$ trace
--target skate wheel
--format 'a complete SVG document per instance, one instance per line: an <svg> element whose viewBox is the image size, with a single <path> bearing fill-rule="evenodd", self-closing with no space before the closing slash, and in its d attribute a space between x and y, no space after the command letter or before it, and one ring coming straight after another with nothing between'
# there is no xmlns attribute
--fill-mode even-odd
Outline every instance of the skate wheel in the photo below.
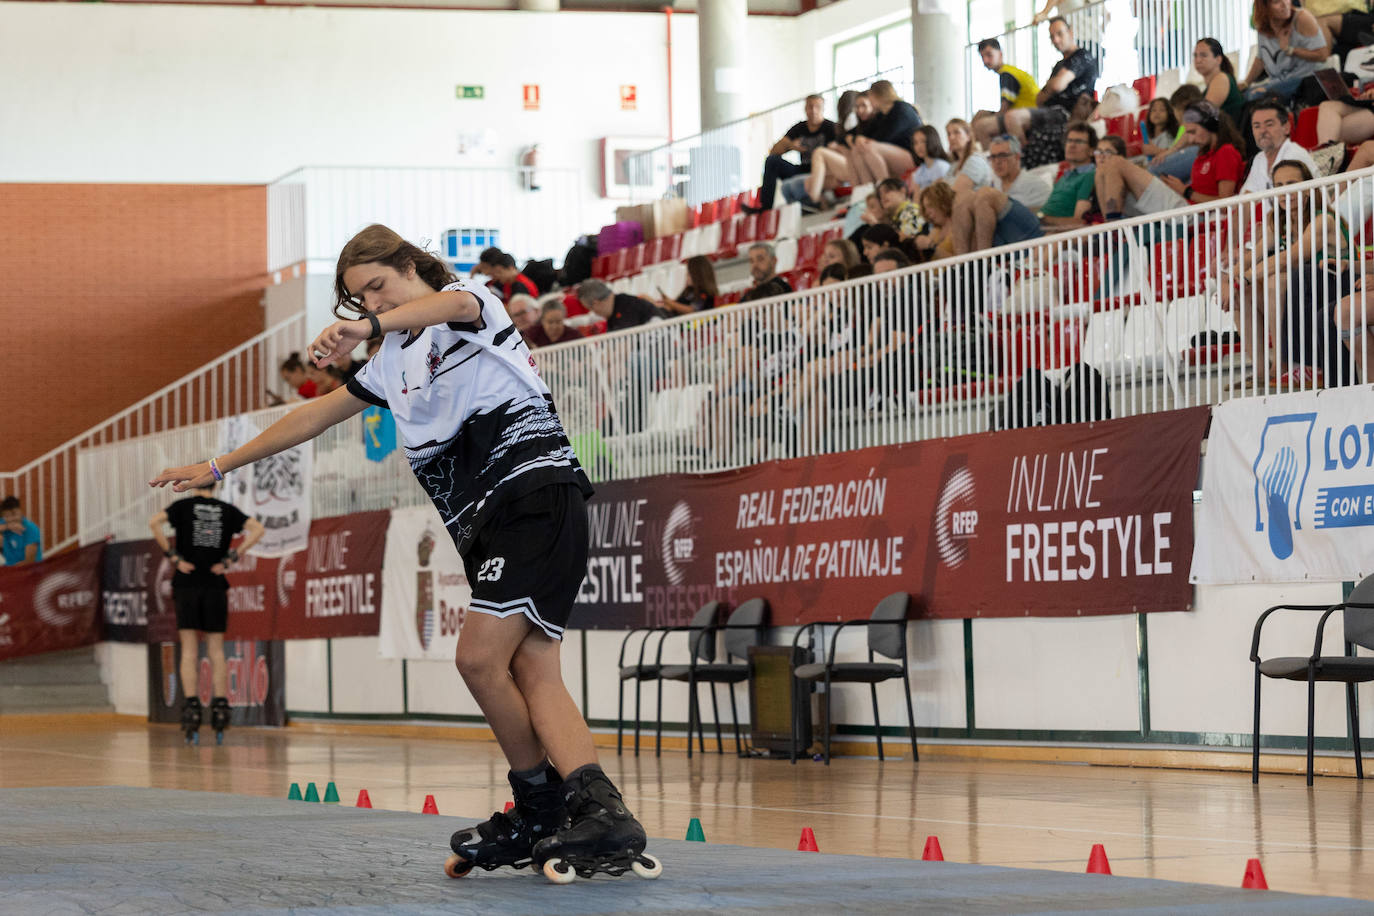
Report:
<svg viewBox="0 0 1374 916"><path fill-rule="evenodd" d="M224 736L223 732L216 732L216 745L223 745Z"/></svg>
<svg viewBox="0 0 1374 916"><path fill-rule="evenodd" d="M575 880L576 874L571 865L561 858L547 860L542 869L545 876L550 882L557 884L569 884Z"/></svg>
<svg viewBox="0 0 1374 916"><path fill-rule="evenodd" d="M444 870L447 876L451 878L461 878L467 875L473 867L473 862L455 854L449 856L445 863Z"/></svg>
<svg viewBox="0 0 1374 916"><path fill-rule="evenodd" d="M189 736L189 740L192 745L199 746L199 732L194 732Z"/></svg>
<svg viewBox="0 0 1374 916"><path fill-rule="evenodd" d="M631 862L631 869L635 875L643 879L657 879L662 873L663 867L661 861L649 854L642 854Z"/></svg>

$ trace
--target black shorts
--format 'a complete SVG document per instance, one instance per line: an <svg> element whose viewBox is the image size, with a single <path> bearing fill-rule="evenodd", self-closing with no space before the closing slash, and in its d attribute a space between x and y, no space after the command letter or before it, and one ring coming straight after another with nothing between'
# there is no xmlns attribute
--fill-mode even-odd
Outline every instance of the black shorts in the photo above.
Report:
<svg viewBox="0 0 1374 916"><path fill-rule="evenodd" d="M209 633L224 633L227 627L228 608L227 591L224 587L186 585L172 587L178 630L196 630Z"/></svg>
<svg viewBox="0 0 1374 916"><path fill-rule="evenodd" d="M560 640L587 570L589 535L585 496L574 483L544 485L503 505L494 517L477 532L463 561L472 592L470 610L503 618L522 613L546 635Z"/></svg>
<svg viewBox="0 0 1374 916"><path fill-rule="evenodd" d="M1031 109L1029 126L1026 131L1026 143L1022 152L1022 163L1024 169L1031 169L1047 164L1060 162L1064 157L1064 142L1069 113L1061 108L1053 107Z"/></svg>

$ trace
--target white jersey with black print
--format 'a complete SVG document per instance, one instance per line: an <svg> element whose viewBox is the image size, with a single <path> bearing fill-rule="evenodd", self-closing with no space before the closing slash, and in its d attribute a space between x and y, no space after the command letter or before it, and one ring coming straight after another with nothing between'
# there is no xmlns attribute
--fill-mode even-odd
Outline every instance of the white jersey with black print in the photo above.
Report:
<svg viewBox="0 0 1374 916"><path fill-rule="evenodd" d="M475 534L501 504L549 484L575 483L587 498L593 492L557 416L550 391L539 375L530 353L500 302L483 284L462 280L443 289L468 292L477 298L481 308L477 321L430 325L413 337L406 331L388 334L378 351L346 386L355 397L391 410L415 475L434 502L460 553L466 553Z"/></svg>

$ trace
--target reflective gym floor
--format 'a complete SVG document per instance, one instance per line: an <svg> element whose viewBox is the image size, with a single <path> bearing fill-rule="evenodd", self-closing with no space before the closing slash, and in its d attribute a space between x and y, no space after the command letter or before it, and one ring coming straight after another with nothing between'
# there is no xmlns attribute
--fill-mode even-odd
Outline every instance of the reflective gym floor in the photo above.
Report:
<svg viewBox="0 0 1374 916"><path fill-rule="evenodd" d="M666 751L634 757L603 748L603 763L644 825L665 872L657 881L599 876L566 889L509 869L453 881L441 874L449 835L458 825L484 818L510 797L497 745L453 727L302 725L281 729L231 729L223 746L186 747L177 729L117 716L6 716L0 720L0 906L3 912L273 911L462 912L777 912L779 907L872 912L1226 912L1372 912L1374 887L1362 825L1367 805L1360 782L1326 775L1308 790L1301 775L1265 774L1256 788L1246 773L958 758L951 747L931 747L916 766L896 741L888 761L840 756L831 765ZM340 806L285 801L291 783L338 786ZM1092 845L1103 844L1114 877L1083 876ZM1249 858L1260 858L1269 892L1239 889ZM929 835L938 837L945 863L920 862ZM820 854L796 852L803 828L813 831ZM683 843L692 818L699 819L706 843ZM419 814L428 794L434 797L441 817ZM371 797L372 812L353 808L361 788ZM1328 899L1294 899L1290 894L1325 895Z"/></svg>

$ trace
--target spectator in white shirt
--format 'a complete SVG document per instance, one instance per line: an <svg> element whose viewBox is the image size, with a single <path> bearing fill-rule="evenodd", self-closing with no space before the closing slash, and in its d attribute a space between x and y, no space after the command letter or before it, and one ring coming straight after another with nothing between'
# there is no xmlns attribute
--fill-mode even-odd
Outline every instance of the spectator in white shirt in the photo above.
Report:
<svg viewBox="0 0 1374 916"><path fill-rule="evenodd" d="M1320 174L1313 160L1305 149L1290 139L1290 119L1288 107L1277 97L1271 95L1253 105L1250 115L1252 130L1255 142L1260 151L1253 159L1248 176L1241 188L1241 193L1256 193L1273 188L1272 173L1277 163L1285 161L1301 161L1313 175Z"/></svg>
<svg viewBox="0 0 1374 916"><path fill-rule="evenodd" d="M993 139L989 146L988 156L995 178L994 185L1012 199L1020 202L1032 212L1038 212L1049 198L1051 191L1051 184L1043 178L1025 171L1021 166L1021 145L1014 137L1003 135Z"/></svg>

